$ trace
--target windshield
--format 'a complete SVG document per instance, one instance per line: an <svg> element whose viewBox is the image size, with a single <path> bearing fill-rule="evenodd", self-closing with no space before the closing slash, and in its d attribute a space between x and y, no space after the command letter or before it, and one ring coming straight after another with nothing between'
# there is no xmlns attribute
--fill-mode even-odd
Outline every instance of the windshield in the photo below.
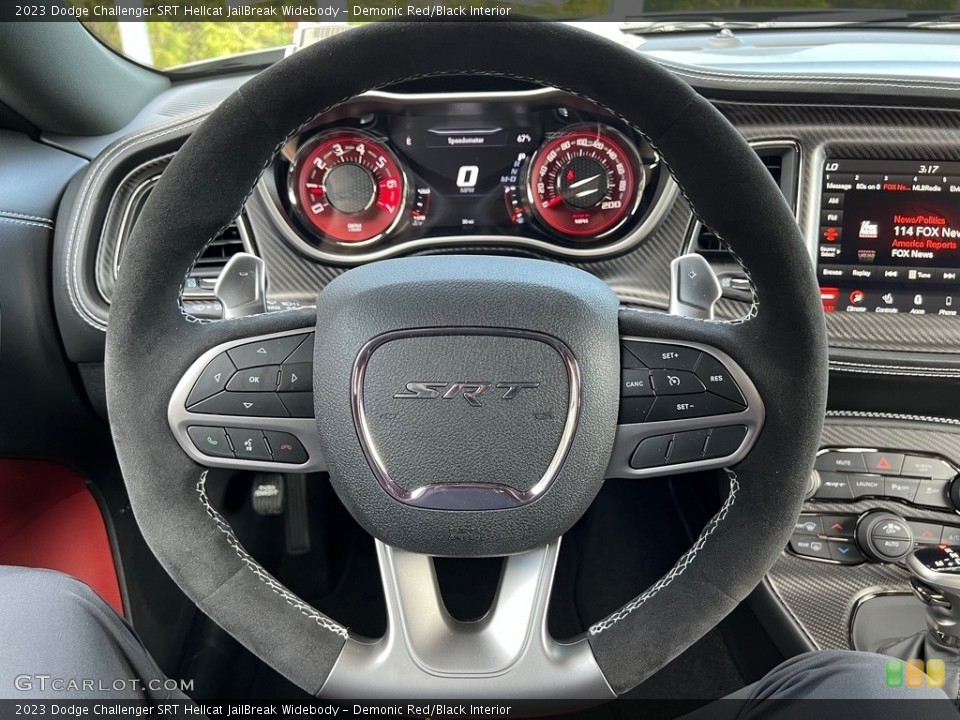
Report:
<svg viewBox="0 0 960 720"><path fill-rule="evenodd" d="M844 26L909 27L931 29L960 29L960 0L905 0L861 2L854 0L439 0L360 0L323 5L326 0L308 0L302 4L235 0L215 0L201 5L175 0L125 2L121 0L70 0L85 27L106 45L136 62L160 69L196 69L195 63L271 49L292 50L359 24L385 19L427 19L442 16L487 19L508 19L519 16L604 23L615 33L631 34L704 31L726 28L738 30ZM163 17L183 18L170 22ZM260 21L264 16L278 20Z"/></svg>

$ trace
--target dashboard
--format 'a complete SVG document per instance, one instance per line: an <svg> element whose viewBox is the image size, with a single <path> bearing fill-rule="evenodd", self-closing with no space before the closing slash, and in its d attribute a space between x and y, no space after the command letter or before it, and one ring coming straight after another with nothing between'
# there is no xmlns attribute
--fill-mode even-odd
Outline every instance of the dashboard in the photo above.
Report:
<svg viewBox="0 0 960 720"><path fill-rule="evenodd" d="M803 67L781 67L775 53L740 38L752 61L740 68L718 64L721 51L686 53L705 60L698 66L664 55L664 64L690 82L741 132L771 172L796 215L819 282L830 343L831 405L822 448L864 459L854 474L824 466L805 508L806 520L769 577L777 593L820 647L848 647L849 610L866 587L901 593L905 579L896 562L853 553L859 541L845 529L863 515L891 512L920 538L960 531L955 515L960 499L945 496L946 480L897 462L960 468L956 406L960 373L960 85L946 45L917 49L944 77L919 80L885 61L876 77L808 48ZM234 224L214 240L185 278L182 302L187 313L205 319L220 316L212 288L227 260L239 250L254 253L266 262L269 310L309 305L331 280L352 267L384 258L418 254L501 254L544 259L579 267L604 280L626 305L657 311L668 308L671 259L695 251L709 260L724 286L716 314L727 321L747 317L755 308L749 276L710 229L702 226L670 174L668 164L636 129L583 99L554 89L488 79L445 78L366 94L315 118L289 139L248 197ZM246 80L247 76L186 83L161 95L128 130L93 147L88 140L54 139L90 161L67 188L57 217L52 290L62 345L91 398L102 394L103 348L114 279L122 271L123 243L156 179L213 106ZM250 430L244 419L232 418L223 431ZM884 452L897 470L867 463ZM312 422L308 417L290 417L291 427Z"/></svg>
<svg viewBox="0 0 960 720"><path fill-rule="evenodd" d="M490 244L530 249L561 257L601 257L634 248L643 238L650 213L664 189L658 153L635 130L584 101L552 89L467 95L370 93L311 123L286 143L262 185L285 237L303 254L318 261L355 264L432 246Z"/></svg>

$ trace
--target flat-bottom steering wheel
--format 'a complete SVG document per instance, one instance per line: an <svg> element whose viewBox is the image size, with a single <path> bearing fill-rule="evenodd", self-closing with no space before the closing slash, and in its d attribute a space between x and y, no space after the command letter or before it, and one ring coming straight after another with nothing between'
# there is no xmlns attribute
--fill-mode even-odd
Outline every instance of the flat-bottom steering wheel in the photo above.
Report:
<svg viewBox="0 0 960 720"><path fill-rule="evenodd" d="M792 213L761 162L734 128L688 85L636 52L563 25L541 23L385 24L360 27L299 52L248 81L205 120L163 172L128 242L111 309L106 358L110 422L135 517L150 547L177 584L205 613L259 657L308 692L332 697L613 698L647 678L712 628L755 587L785 545L800 507L824 416L827 366L824 323L813 272ZM315 310L284 311L215 322L201 322L181 311L181 280L205 244L233 219L282 144L310 119L372 89L438 75L486 75L530 81L580 95L642 132L658 151L700 219L722 237L748 270L756 291L753 312L738 322L707 322L628 308L595 276L558 263L498 257L418 257L374 263L347 271L321 291ZM204 469L185 454L168 424L168 401L197 359L225 348L254 347L286 356L312 332L315 424L332 483L345 507L377 541L389 627L383 639L360 638L286 589L251 557L207 499ZM722 508L667 576L580 636L558 642L546 630L546 612L560 538L586 510L602 484L612 453L631 453L636 444L618 423L621 370L659 365L732 374L745 397L743 411L712 423L731 426L750 416L751 452L727 470L731 488ZM507 556L498 593L488 615L476 623L456 623L443 607L430 556ZM481 407L401 398L422 383L478 380L491 383ZM661 436L691 427L666 421L657 427Z"/></svg>

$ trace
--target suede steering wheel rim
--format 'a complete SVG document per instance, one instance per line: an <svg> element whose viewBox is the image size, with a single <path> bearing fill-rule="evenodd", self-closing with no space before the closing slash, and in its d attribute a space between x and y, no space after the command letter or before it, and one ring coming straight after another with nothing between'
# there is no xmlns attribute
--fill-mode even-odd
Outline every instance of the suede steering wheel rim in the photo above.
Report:
<svg viewBox="0 0 960 720"><path fill-rule="evenodd" d="M328 695L419 695L461 697L612 697L628 690L657 671L713 627L755 587L783 549L801 505L820 435L825 410L827 366L825 327L811 262L790 209L759 159L723 115L681 80L639 54L591 34L553 23L385 23L357 28L300 51L253 78L221 104L186 142L155 187L125 248L124 268L117 281L107 336L107 388L111 427L133 510L145 538L167 572L196 605L256 655L309 693ZM308 308L207 323L190 317L181 309L182 278L208 240L231 222L284 142L312 118L362 93L413 79L443 75L488 75L527 80L581 95L641 130L658 151L700 219L724 239L749 271L756 291L751 316L736 322L706 322L613 306L611 332L626 335L692 341L723 350L750 376L766 406L766 422L748 457L729 470L730 495L693 546L659 582L571 642L552 646L537 661L471 675L453 668L417 667L423 684L391 685L387 677L369 677L368 643L291 593L246 553L227 524L207 502L204 470L182 452L167 423L166 406L175 386L193 362L212 346L232 340L313 326L318 313ZM538 613L545 608L555 555L519 554L516 566L527 563L540 580ZM381 562L416 573L422 557L380 546ZM605 464L616 416L596 416L606 438L595 451L597 468ZM392 623L407 600L403 586L387 602ZM589 503L603 476L583 481L582 500ZM565 516L545 532L557 537L577 518ZM344 387L350 378L326 379L324 389Z"/></svg>

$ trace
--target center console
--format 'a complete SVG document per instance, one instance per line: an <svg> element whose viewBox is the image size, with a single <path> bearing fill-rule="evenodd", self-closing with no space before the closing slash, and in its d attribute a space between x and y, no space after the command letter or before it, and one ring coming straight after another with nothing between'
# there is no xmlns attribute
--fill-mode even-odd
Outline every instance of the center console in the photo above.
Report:
<svg viewBox="0 0 960 720"><path fill-rule="evenodd" d="M960 544L960 424L955 421L844 412L828 414L806 502L789 542L768 576L769 585L812 648L876 649L862 645L865 629L869 629L872 647L924 629L924 607L912 594L907 558L915 549ZM891 615L880 623L870 614L879 611Z"/></svg>

